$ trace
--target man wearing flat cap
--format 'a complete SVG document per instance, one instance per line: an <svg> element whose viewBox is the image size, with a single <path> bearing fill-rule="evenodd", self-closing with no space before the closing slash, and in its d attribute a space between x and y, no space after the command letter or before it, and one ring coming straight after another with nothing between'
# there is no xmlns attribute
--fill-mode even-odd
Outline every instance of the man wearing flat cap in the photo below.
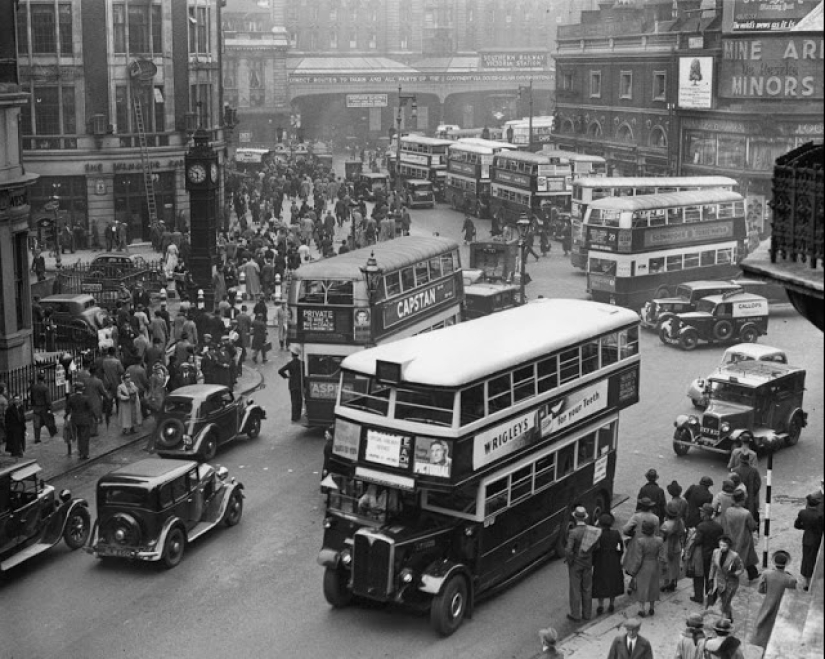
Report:
<svg viewBox="0 0 825 659"><path fill-rule="evenodd" d="M640 620L636 618L630 618L624 622L625 633L615 637L612 643L606 659L653 659L653 654L650 642L639 634L639 630L641 626Z"/></svg>
<svg viewBox="0 0 825 659"><path fill-rule="evenodd" d="M565 551L565 561L568 565L569 583L569 598L570 612L566 615L572 622L579 622L583 619L588 621L592 616L592 572L593 550L602 530L587 524L588 514L585 508L581 506L577 506L571 515L575 521L575 527L569 532Z"/></svg>
<svg viewBox="0 0 825 659"><path fill-rule="evenodd" d="M718 545L718 540L724 533L721 524L714 519L714 510L711 504L707 503L701 506L701 521L696 525L694 534L686 549L688 559L685 571L693 572L693 592L692 601L700 604L704 603L704 596L708 589L711 560L714 552Z"/></svg>
<svg viewBox="0 0 825 659"><path fill-rule="evenodd" d="M785 589L796 589L797 583L796 579L784 570L790 561L790 554L782 549L773 554L773 560L774 568L766 570L762 573L758 586L758 592L765 596L758 613L754 630L750 643L757 646L766 647L770 638L783 597Z"/></svg>

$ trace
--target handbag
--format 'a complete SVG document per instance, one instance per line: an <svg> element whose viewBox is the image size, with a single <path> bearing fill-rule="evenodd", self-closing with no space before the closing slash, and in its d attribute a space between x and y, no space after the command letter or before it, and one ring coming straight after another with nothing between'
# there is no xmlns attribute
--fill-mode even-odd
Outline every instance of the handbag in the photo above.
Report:
<svg viewBox="0 0 825 659"><path fill-rule="evenodd" d="M263 346L262 350L265 352L273 350L272 349L272 345L271 341L267 341Z"/></svg>
<svg viewBox="0 0 825 659"><path fill-rule="evenodd" d="M45 424L50 436L50 437L54 437L57 433L56 421L54 415L52 411L47 411L45 417Z"/></svg>

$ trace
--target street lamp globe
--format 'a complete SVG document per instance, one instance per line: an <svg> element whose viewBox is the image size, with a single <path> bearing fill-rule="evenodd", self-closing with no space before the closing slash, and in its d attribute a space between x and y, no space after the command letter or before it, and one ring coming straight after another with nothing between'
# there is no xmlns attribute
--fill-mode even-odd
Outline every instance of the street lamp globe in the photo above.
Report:
<svg viewBox="0 0 825 659"><path fill-rule="evenodd" d="M371 252L370 256L367 261L366 265L360 268L361 272L365 275L367 285L371 296L375 294L380 280L380 269L374 256L374 252Z"/></svg>

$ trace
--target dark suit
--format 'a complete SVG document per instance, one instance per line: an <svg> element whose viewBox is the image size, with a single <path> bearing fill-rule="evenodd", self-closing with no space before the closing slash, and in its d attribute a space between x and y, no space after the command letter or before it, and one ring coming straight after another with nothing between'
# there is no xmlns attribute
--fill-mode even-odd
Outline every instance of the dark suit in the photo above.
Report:
<svg viewBox="0 0 825 659"><path fill-rule="evenodd" d="M608 659L653 659L653 654L651 646L648 640L638 634L634 640L634 646L632 655L628 653L627 634L622 634L613 639L607 658Z"/></svg>
<svg viewBox="0 0 825 659"><path fill-rule="evenodd" d="M815 565L816 559L823 536L823 517L816 506L810 506L799 512L794 525L796 529L803 530L802 545L802 564L800 570L802 576L810 581Z"/></svg>
<svg viewBox="0 0 825 659"><path fill-rule="evenodd" d="M301 417L303 405L302 386L302 362L293 354L293 359L277 371L282 378L289 378L289 389L291 401L291 421L299 421Z"/></svg>
<svg viewBox="0 0 825 659"><path fill-rule="evenodd" d="M8 452L15 456L22 456L25 449L25 437L26 427L25 412L23 407L12 404L7 408L5 417L6 439L6 447Z"/></svg>
<svg viewBox="0 0 825 659"><path fill-rule="evenodd" d="M95 414L88 396L82 392L76 392L69 396L65 404L66 408L66 414L70 416L71 422L75 430L75 435L78 442L78 450L81 458L88 457L89 451L89 440L91 427L95 420Z"/></svg>

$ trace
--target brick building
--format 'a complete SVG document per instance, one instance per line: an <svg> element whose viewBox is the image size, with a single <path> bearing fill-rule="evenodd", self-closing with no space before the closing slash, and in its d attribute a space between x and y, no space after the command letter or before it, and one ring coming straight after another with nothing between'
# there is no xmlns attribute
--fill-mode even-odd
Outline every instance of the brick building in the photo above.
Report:
<svg viewBox="0 0 825 659"><path fill-rule="evenodd" d="M220 1L214 0L23 0L17 3L18 56L22 89L30 95L30 102L24 105L20 123L24 157L30 169L41 176L31 189L31 203L35 220L52 197L58 197L60 223L80 224L89 231L95 224L100 235L112 216L128 223L130 240L148 239L151 213L149 199L153 199L156 216L162 219L188 213L189 201L184 187L182 163L192 133L199 124L209 130L215 146L223 146L223 105L220 86L221 50Z"/></svg>

